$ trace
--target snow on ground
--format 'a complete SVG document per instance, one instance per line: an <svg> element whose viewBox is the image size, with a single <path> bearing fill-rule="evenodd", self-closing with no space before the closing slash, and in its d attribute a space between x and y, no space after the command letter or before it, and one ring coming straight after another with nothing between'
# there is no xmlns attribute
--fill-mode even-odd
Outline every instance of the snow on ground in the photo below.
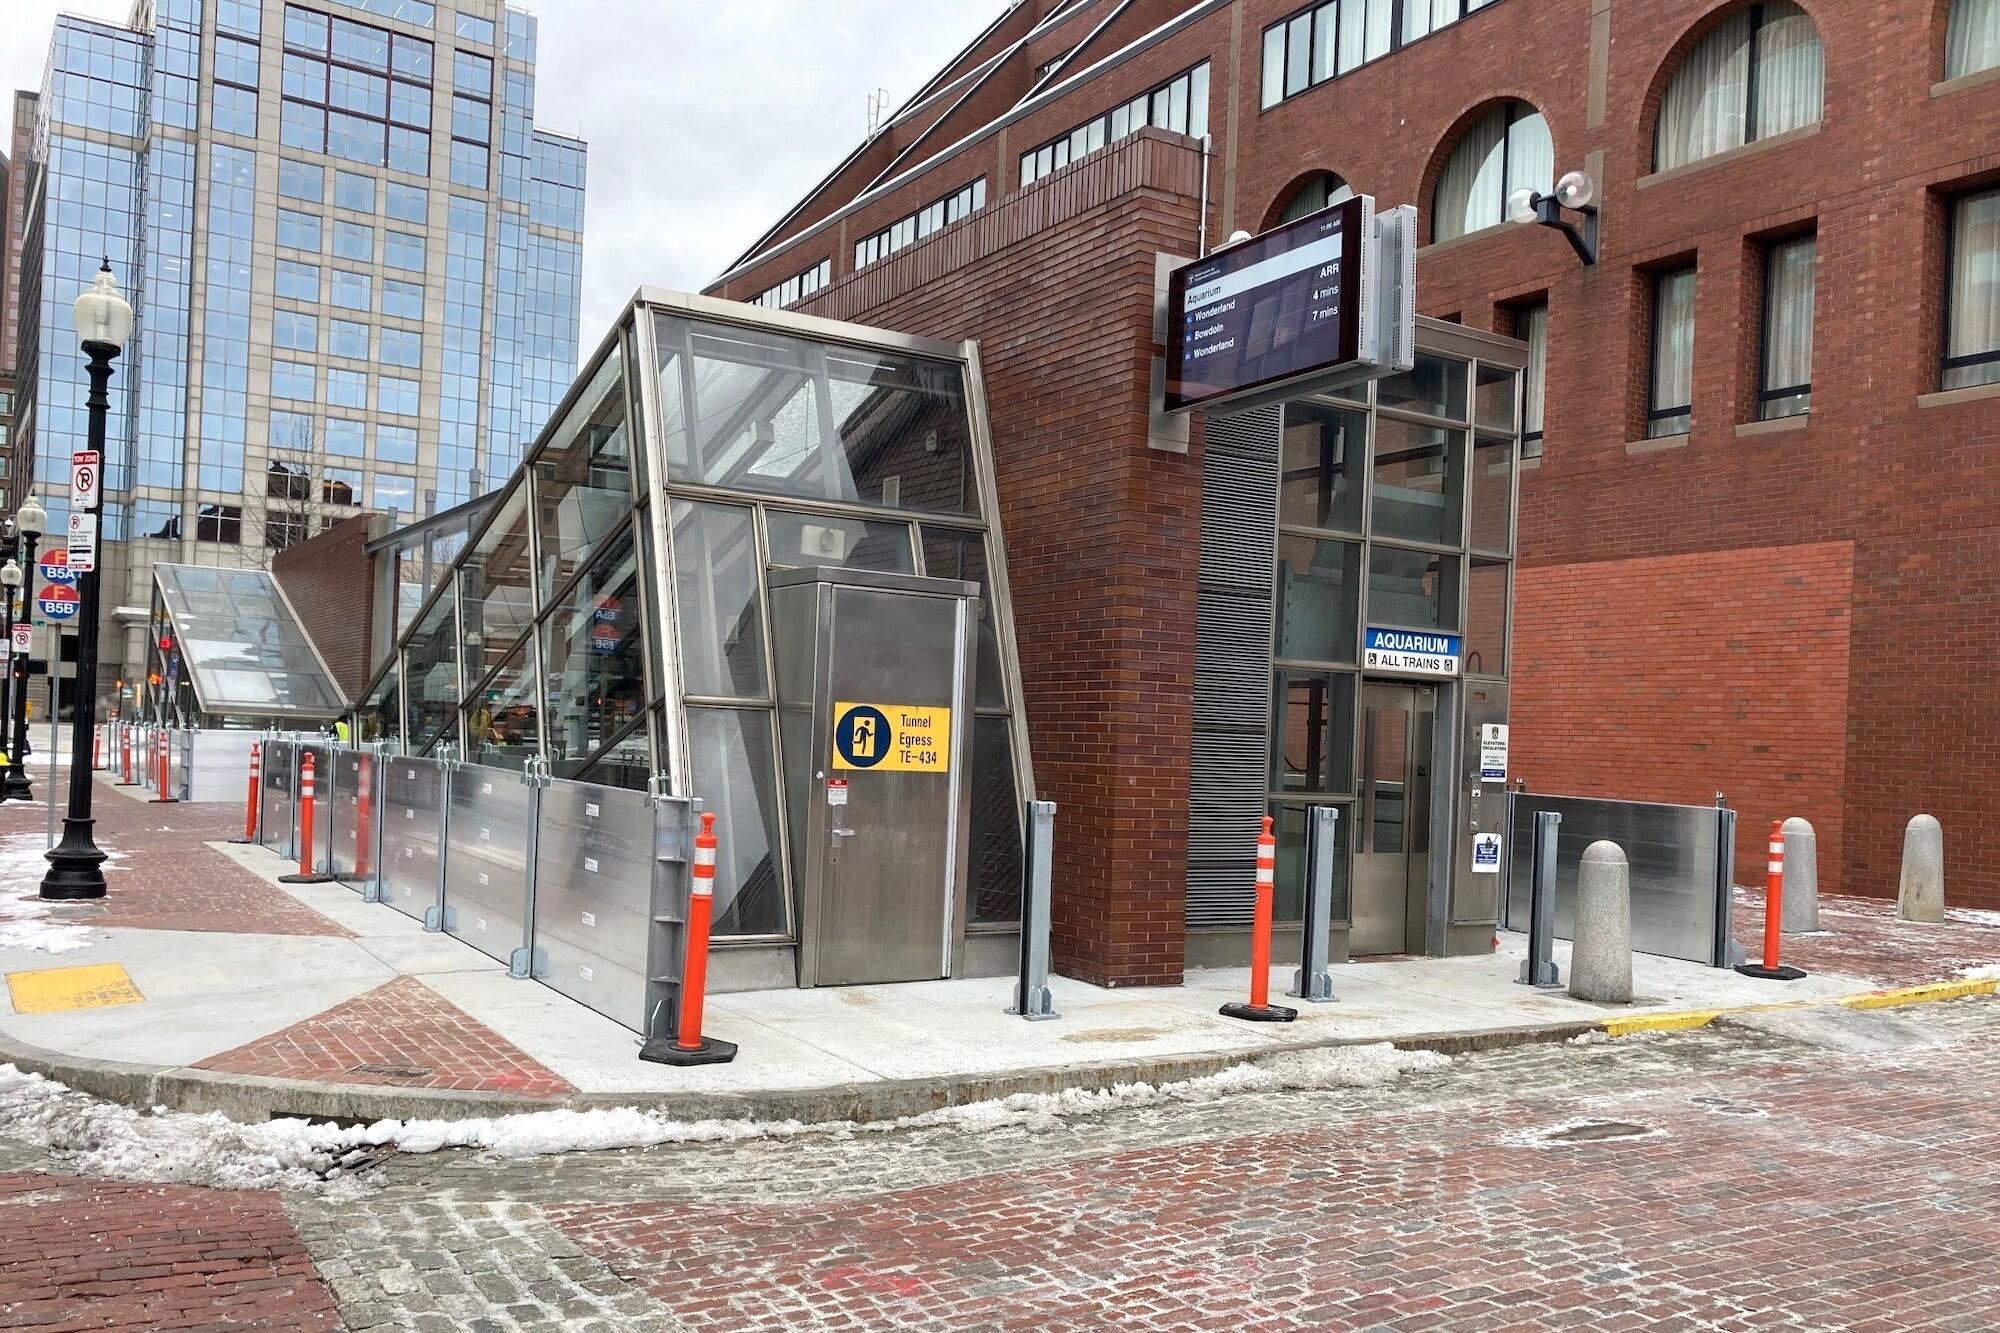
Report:
<svg viewBox="0 0 2000 1333"><path fill-rule="evenodd" d="M936 1129L978 1133L1002 1128L1049 1129L1070 1117L1168 1101L1203 1101L1227 1095L1285 1090L1369 1087L1447 1067L1450 1057L1378 1044L1275 1054L1199 1078L1159 1086L1136 1082L1098 1091L1070 1090L967 1104L880 1123L720 1120L680 1121L637 1108L554 1110L453 1121L392 1119L350 1128L290 1118L243 1125L216 1113L198 1115L157 1108L147 1112L97 1099L11 1065L0 1065L0 1134L57 1155L70 1170L116 1178L237 1188L295 1187L342 1179L345 1170L387 1149L420 1154L458 1146L515 1158L567 1152L638 1148L666 1144Z"/></svg>
<svg viewBox="0 0 2000 1333"><path fill-rule="evenodd" d="M93 932L80 924L49 918L48 905L35 895L47 866L45 831L0 836L0 949L22 949L53 954L68 953L88 946Z"/></svg>
<svg viewBox="0 0 2000 1333"><path fill-rule="evenodd" d="M1958 977L1969 980L1980 980L2000 978L2000 964L1988 963L1959 969Z"/></svg>

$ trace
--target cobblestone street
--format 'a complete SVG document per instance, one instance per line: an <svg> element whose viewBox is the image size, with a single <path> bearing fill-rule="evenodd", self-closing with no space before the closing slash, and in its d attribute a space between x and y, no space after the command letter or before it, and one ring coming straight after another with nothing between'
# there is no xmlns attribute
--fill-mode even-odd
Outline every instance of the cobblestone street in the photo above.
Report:
<svg viewBox="0 0 2000 1333"><path fill-rule="evenodd" d="M0 1328L268 1327L378 1329L1115 1329L1983 1329L2000 1307L2000 1226L1988 1205L2000 1183L1999 1003L1973 999L1887 1011L1812 1010L1748 1016L1699 1032L1487 1051L1377 1087L1208 1097L1058 1116L1034 1107L981 1126L821 1134L499 1162L466 1153L395 1157L344 1185L280 1194L86 1180L66 1174L60 1153L0 1150Z"/></svg>

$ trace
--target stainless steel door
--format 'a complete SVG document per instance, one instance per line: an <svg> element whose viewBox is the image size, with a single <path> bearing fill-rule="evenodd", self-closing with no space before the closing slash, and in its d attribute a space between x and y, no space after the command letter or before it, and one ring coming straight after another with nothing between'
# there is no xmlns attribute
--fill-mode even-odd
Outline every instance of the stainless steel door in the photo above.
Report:
<svg viewBox="0 0 2000 1333"><path fill-rule="evenodd" d="M1361 761L1358 776L1358 834L1354 864L1350 953L1358 955L1422 951L1429 862L1431 791L1430 757L1434 736L1436 697L1432 688L1367 682L1362 688L1360 716Z"/></svg>
<svg viewBox="0 0 2000 1333"><path fill-rule="evenodd" d="M815 939L817 981L825 985L942 978L949 974L958 766L952 763L952 725L969 723L958 696L965 604L962 600L838 585L831 588L831 622L826 649L832 708L832 733L822 782L845 784L840 804L828 803L824 866Z"/></svg>

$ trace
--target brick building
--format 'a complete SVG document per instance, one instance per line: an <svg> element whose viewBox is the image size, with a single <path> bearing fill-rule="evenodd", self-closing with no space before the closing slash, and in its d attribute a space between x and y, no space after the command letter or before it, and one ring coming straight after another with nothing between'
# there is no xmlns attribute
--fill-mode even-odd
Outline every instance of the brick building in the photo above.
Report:
<svg viewBox="0 0 2000 1333"><path fill-rule="evenodd" d="M1990 0L1333 0L1026 0L1011 7L717 279L711 293L941 337L979 339L987 371L1038 784L1066 807L1057 947L1068 971L1116 981L1171 981L1189 957L1179 891L1202 835L1189 829L1204 429L1176 454L1148 412L1156 253L1189 256L1240 229L1256 232L1353 190L1420 209L1419 311L1529 343L1513 628L1513 770L1536 789L1702 804L1724 790L1750 830L1799 814L1819 829L1821 884L1832 891L1893 894L1904 821L1926 809L1948 830L1954 903L2000 908L2000 835L1985 818L1986 756L2000 746L2000 714L1974 683L2000 626L2000 576L1979 552L2000 519L1993 494L2000 327L2000 4ZM1602 251L1591 266L1542 228L1505 225L1507 196L1576 169L1596 180ZM1755 833L1739 840L1739 878L1759 859Z"/></svg>

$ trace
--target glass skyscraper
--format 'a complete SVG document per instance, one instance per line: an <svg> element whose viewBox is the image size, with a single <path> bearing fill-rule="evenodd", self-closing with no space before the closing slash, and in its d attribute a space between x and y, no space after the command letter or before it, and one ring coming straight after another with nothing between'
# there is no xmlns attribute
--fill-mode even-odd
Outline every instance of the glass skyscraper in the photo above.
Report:
<svg viewBox="0 0 2000 1333"><path fill-rule="evenodd" d="M106 257L138 314L135 336L116 367L105 464L105 683L140 663L152 563L254 564L363 508L408 520L455 506L504 482L574 376L578 352L585 145L533 127L537 19L494 0L136 0L127 26L59 17L25 162L17 152L11 181L22 202L14 466L31 470L56 533L66 525L70 453L86 445L85 379L69 306Z"/></svg>

